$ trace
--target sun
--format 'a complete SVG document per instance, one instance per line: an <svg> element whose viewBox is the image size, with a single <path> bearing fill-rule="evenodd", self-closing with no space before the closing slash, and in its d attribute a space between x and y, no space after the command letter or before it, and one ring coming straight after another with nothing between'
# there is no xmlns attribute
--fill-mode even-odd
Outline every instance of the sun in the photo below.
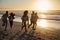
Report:
<svg viewBox="0 0 60 40"><path fill-rule="evenodd" d="M50 1L44 0L40 0L42 1L37 2L36 7L36 9L42 11L40 12L45 12L49 10L50 8L51 10L51 6L49 2Z"/></svg>

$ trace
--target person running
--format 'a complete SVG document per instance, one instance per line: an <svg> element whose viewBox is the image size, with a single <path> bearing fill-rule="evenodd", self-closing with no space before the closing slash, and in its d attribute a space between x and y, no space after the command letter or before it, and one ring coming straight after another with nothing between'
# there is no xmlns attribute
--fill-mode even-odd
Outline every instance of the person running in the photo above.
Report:
<svg viewBox="0 0 60 40"><path fill-rule="evenodd" d="M16 15L11 12L9 18L8 16L10 25L11 29L13 25L13 20L15 19L14 16Z"/></svg>
<svg viewBox="0 0 60 40"><path fill-rule="evenodd" d="M34 17L33 26L34 31L36 29L37 21L38 17L39 18L37 14L38 13L35 13Z"/></svg>
<svg viewBox="0 0 60 40"><path fill-rule="evenodd" d="M33 10L32 12L30 20L30 24L31 23L28 27L29 29L32 24L33 26L34 20L34 15L35 17L34 13L35 14Z"/></svg>
<svg viewBox="0 0 60 40"><path fill-rule="evenodd" d="M8 16L8 11L6 11L6 13L2 15L2 23L3 21L2 26L5 26L5 32L7 29L7 22L8 24L7 20Z"/></svg>
<svg viewBox="0 0 60 40"><path fill-rule="evenodd" d="M25 30L27 33L27 27L26 29L27 23L28 22L29 24L28 12L29 11L25 10L23 15L21 19L22 19L22 26L21 31L25 26Z"/></svg>

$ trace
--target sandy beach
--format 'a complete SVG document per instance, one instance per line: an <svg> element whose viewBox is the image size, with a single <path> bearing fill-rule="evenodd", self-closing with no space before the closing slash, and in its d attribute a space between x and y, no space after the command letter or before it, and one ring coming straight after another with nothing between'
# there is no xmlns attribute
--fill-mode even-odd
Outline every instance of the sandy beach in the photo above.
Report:
<svg viewBox="0 0 60 40"><path fill-rule="evenodd" d="M31 26L29 29L27 27L28 32L25 32L24 29L21 31L21 22L14 22L14 24L12 29L11 29L8 22L8 25L6 33L4 30L3 32L4 28L5 27L1 26L2 23L0 19L0 40L60 40L60 30L56 30L43 28L39 28L37 25L36 30L32 30Z"/></svg>
<svg viewBox="0 0 60 40"><path fill-rule="evenodd" d="M60 0L0 0L0 36L0 40L60 40ZM3 19L4 23L7 23L6 25L4 24L2 26L2 20L1 19ZM32 24L30 27L29 28L29 24ZM7 22L6 20L8 20L8 23ZM25 28L23 27L26 26ZM7 24L7 28L6 26ZM28 22L29 20L29 23ZM35 28L37 29L34 29Z"/></svg>

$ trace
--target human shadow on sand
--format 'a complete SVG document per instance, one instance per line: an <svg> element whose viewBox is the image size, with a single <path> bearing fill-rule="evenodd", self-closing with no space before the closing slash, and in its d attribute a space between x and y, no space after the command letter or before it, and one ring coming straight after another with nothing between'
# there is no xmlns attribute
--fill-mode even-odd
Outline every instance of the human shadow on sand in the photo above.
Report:
<svg viewBox="0 0 60 40"><path fill-rule="evenodd" d="M8 37L8 33L5 31L0 31L0 40L3 40L7 35Z"/></svg>
<svg viewBox="0 0 60 40"><path fill-rule="evenodd" d="M18 36L19 37L15 40L45 40L33 34L37 34L35 32L35 30L31 30L29 33L25 32Z"/></svg>

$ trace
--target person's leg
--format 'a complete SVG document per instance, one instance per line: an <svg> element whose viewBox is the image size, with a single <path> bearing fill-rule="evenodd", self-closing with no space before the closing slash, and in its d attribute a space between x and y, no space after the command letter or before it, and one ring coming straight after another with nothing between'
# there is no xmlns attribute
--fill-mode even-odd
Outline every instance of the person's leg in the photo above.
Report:
<svg viewBox="0 0 60 40"><path fill-rule="evenodd" d="M35 28L36 22L34 20L32 29L35 30Z"/></svg>
<svg viewBox="0 0 60 40"><path fill-rule="evenodd" d="M33 22L33 27L32 27L34 30L34 24Z"/></svg>
<svg viewBox="0 0 60 40"><path fill-rule="evenodd" d="M22 25L23 27L24 23L22 20Z"/></svg>
<svg viewBox="0 0 60 40"><path fill-rule="evenodd" d="M10 21L10 26L12 29L13 23L13 21Z"/></svg>
<svg viewBox="0 0 60 40"><path fill-rule="evenodd" d="M22 22L22 24L21 31L24 27L24 22Z"/></svg>
<svg viewBox="0 0 60 40"><path fill-rule="evenodd" d="M28 27L29 29L32 24L32 22L31 20L31 23Z"/></svg>
<svg viewBox="0 0 60 40"><path fill-rule="evenodd" d="M24 24L25 30L27 33L26 23L25 21Z"/></svg>
<svg viewBox="0 0 60 40"><path fill-rule="evenodd" d="M37 23L35 21L35 23L34 26L35 24L34 29L36 30Z"/></svg>
<svg viewBox="0 0 60 40"><path fill-rule="evenodd" d="M7 21L5 21L5 32L7 29Z"/></svg>

